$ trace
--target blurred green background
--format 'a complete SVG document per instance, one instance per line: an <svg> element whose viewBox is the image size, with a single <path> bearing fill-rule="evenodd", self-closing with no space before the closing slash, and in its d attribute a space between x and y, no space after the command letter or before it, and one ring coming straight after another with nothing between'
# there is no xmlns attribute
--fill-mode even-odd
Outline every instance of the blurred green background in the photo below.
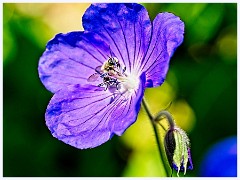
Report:
<svg viewBox="0 0 240 180"><path fill-rule="evenodd" d="M130 127L121 137L114 136L111 140L99 147L87 150L80 150L67 145L53 137L45 124L44 113L52 94L46 90L39 80L37 70L39 58L45 49L46 43L58 33L78 30L82 30L81 21L82 16L89 4L59 4L3 3L3 10L3 176L45 176L94 176L164 176L163 166L158 155L155 139L151 125L144 111L141 110L137 122ZM146 90L146 98L154 114L163 109L172 101L172 105L169 110L173 115L178 125L188 133L191 141L191 148L194 170L188 171L186 176L200 176L199 171L200 165L205 153L209 147L217 141L229 136L237 135L237 4L228 3L224 4L144 4L153 20L157 13L166 11L174 13L185 22L185 38L183 43L177 50L171 60L170 69L164 84L160 87ZM164 137L164 131L160 130L160 138Z"/></svg>

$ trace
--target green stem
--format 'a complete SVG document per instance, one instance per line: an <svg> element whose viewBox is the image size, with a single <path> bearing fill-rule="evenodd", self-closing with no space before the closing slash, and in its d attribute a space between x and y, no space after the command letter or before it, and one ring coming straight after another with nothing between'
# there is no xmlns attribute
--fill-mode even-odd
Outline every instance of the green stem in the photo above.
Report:
<svg viewBox="0 0 240 180"><path fill-rule="evenodd" d="M158 134L158 132L156 124L154 121L155 118L154 118L149 109L144 97L143 98L142 103L145 110L147 114L147 115L149 118L153 127L155 136L156 137L157 147L158 145L159 154L164 166L164 169L168 177L170 177L170 176L167 170L168 168L168 164L166 164L166 162L164 160L164 150L162 150L159 137Z"/></svg>
<svg viewBox="0 0 240 180"><path fill-rule="evenodd" d="M164 110L162 111L160 111L157 115L154 120L157 122L161 120L158 119L163 116L165 116L169 124L170 128L170 129L174 129L175 125L175 123L172 117L172 116L168 111Z"/></svg>

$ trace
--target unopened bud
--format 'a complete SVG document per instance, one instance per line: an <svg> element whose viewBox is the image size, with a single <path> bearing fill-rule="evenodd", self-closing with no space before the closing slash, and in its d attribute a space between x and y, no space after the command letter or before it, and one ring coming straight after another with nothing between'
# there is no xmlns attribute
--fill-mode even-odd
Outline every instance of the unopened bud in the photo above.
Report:
<svg viewBox="0 0 240 180"><path fill-rule="evenodd" d="M190 144L189 139L186 133L181 129L175 125L174 127L169 128L169 129L166 134L164 142L165 149L167 156L169 162L171 167L175 169L177 172L177 176L179 173L179 171L183 171L185 176L185 174L187 169L192 170L193 168L193 166L190 151Z"/></svg>

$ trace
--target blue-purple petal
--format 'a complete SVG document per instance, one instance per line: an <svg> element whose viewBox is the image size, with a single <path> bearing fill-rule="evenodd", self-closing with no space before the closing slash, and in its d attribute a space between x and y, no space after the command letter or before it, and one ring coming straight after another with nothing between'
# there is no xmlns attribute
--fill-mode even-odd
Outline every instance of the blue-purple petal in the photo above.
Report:
<svg viewBox="0 0 240 180"><path fill-rule="evenodd" d="M45 115L46 123L53 136L66 143L80 149L92 148L98 146L107 141L115 134L120 135L133 123L136 121L137 115L140 108L140 105L143 95L145 80L144 74L141 78L141 82L138 89L130 96L126 98L125 94L113 93L109 91L104 91L103 88L95 86L90 86L72 85L62 89L56 93L54 95L49 104Z"/></svg>
<svg viewBox="0 0 240 180"><path fill-rule="evenodd" d="M131 72L134 68L136 69L144 55L148 47L150 39L151 33L151 23L148 14L146 10L142 5L138 4L127 4L112 3L108 4L92 4L86 11L83 17L83 26L85 30L89 31L94 32L100 35L105 42L109 44L111 49L115 55L120 61L124 63L127 68L127 71Z"/></svg>
<svg viewBox="0 0 240 180"><path fill-rule="evenodd" d="M188 148L188 160L187 169L192 170L193 170L193 166L191 154L190 148Z"/></svg>
<svg viewBox="0 0 240 180"><path fill-rule="evenodd" d="M140 84L138 88L135 92L133 96L129 97L128 101L129 103L130 104L126 104L124 103L119 105L117 109L119 109L117 111L122 113L118 113L118 115L115 113L113 113L111 118L109 120L109 126L111 127L111 131L120 136L121 135L122 135L127 128L136 121L137 116L140 109L141 103L145 88L144 89L145 83L145 81L146 77L144 72L140 77ZM123 117L124 115L124 119Z"/></svg>
<svg viewBox="0 0 240 180"><path fill-rule="evenodd" d="M169 67L169 61L175 50L183 41L184 27L184 23L180 19L180 18L171 13L159 13L156 17L153 22L153 29L151 39L148 50L146 55L142 61L142 66L141 71L146 72L146 80L147 78L146 87L153 87L161 85L164 81Z"/></svg>
<svg viewBox="0 0 240 180"><path fill-rule="evenodd" d="M85 32L72 32L65 34L60 34L56 35L53 39L49 41L46 47L46 51L45 51L40 59L38 68L40 79L47 89L54 93L66 86L74 84L82 84L80 85L88 84L87 79L91 74L95 73L95 67L102 65L104 61L106 61L110 53L108 45L102 41L98 35L93 33Z"/></svg>

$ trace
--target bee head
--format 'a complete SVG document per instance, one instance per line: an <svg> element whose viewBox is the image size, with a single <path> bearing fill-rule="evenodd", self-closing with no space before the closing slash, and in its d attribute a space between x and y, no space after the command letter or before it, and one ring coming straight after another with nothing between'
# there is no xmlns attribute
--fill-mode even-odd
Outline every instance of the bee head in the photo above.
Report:
<svg viewBox="0 0 240 180"><path fill-rule="evenodd" d="M112 57L108 59L108 64L111 66L115 65L115 61L113 57Z"/></svg>

